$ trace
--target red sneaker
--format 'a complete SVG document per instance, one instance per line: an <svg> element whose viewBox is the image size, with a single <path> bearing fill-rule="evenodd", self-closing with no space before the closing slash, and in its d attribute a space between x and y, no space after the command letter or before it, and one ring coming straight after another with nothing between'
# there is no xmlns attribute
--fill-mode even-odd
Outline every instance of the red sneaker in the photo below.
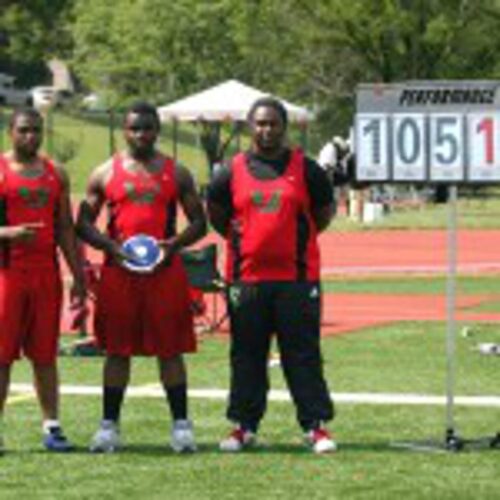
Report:
<svg viewBox="0 0 500 500"><path fill-rule="evenodd" d="M257 437L256 433L249 430L246 430L238 426L234 428L231 432L228 437L222 440L219 445L221 451L230 452L238 452L244 449L252 447L256 444Z"/></svg>
<svg viewBox="0 0 500 500"><path fill-rule="evenodd" d="M305 438L306 444L316 453L325 453L332 452L336 451L337 447L335 442L330 434L326 429L319 427L311 430L306 433Z"/></svg>

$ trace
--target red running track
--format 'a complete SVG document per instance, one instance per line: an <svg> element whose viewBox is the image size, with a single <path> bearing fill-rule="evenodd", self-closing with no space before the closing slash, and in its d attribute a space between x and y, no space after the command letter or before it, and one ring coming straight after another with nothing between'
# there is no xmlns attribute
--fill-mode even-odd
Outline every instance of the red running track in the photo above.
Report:
<svg viewBox="0 0 500 500"><path fill-rule="evenodd" d="M369 230L358 232L339 232L331 231L321 234L322 276L339 276L404 275L409 273L430 274L435 273L446 274L448 269L448 235L446 231L434 230ZM330 294L324 295L324 314L323 333L328 334L346 333L368 327L401 321L446 320L446 297L444 289L441 296L418 295ZM457 272L465 274L488 274L500 272L500 230L458 230L457 235ZM490 296L457 297L457 321L500 321L500 314L471 312L466 309L490 301L499 301L500 297ZM220 243L221 254L223 247L222 240L213 234L203 240L198 246L214 241ZM96 262L99 258L95 252L89 252L90 259ZM63 324L63 331L68 331L67 324ZM223 255L220 260L223 267Z"/></svg>

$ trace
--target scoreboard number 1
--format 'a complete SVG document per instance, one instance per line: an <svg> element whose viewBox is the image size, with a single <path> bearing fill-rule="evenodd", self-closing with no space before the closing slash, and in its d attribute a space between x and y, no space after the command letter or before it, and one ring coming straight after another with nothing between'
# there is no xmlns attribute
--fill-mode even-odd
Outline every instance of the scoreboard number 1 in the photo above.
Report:
<svg viewBox="0 0 500 500"><path fill-rule="evenodd" d="M364 179L374 181L387 179L389 175L388 136L388 128L387 115L381 114L365 114L357 117L356 135L356 144L363 144L363 146L358 152L358 170Z"/></svg>
<svg viewBox="0 0 500 500"><path fill-rule="evenodd" d="M468 116L467 130L468 134L468 148L470 152L469 161L469 179L472 181L488 181L500 179L500 143L499 139L500 127L500 115L488 113L475 113Z"/></svg>

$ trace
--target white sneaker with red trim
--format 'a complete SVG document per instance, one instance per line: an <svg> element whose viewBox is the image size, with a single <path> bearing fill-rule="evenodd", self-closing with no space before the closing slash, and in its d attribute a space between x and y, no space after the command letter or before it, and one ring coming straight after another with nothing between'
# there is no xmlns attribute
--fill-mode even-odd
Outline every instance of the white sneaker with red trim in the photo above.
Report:
<svg viewBox="0 0 500 500"><path fill-rule="evenodd" d="M319 427L320 428L313 429L309 431L305 434L305 440L307 445L311 448L313 452L318 453L326 453L333 452L337 450L337 446L334 440L330 434L325 428Z"/></svg>
<svg viewBox="0 0 500 500"><path fill-rule="evenodd" d="M220 442L219 446L221 451L228 452L239 452L245 449L253 447L256 443L257 439L257 434L249 430L246 430L238 426L233 429L228 436Z"/></svg>

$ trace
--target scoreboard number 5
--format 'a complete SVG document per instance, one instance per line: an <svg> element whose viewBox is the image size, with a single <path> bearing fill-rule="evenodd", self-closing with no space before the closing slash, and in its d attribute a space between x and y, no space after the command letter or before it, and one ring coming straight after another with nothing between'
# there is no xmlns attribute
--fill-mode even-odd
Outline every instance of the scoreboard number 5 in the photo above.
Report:
<svg viewBox="0 0 500 500"><path fill-rule="evenodd" d="M461 181L465 179L464 170L464 148L463 125L463 115L457 114L434 114L429 116L429 154L430 180L441 181Z"/></svg>

